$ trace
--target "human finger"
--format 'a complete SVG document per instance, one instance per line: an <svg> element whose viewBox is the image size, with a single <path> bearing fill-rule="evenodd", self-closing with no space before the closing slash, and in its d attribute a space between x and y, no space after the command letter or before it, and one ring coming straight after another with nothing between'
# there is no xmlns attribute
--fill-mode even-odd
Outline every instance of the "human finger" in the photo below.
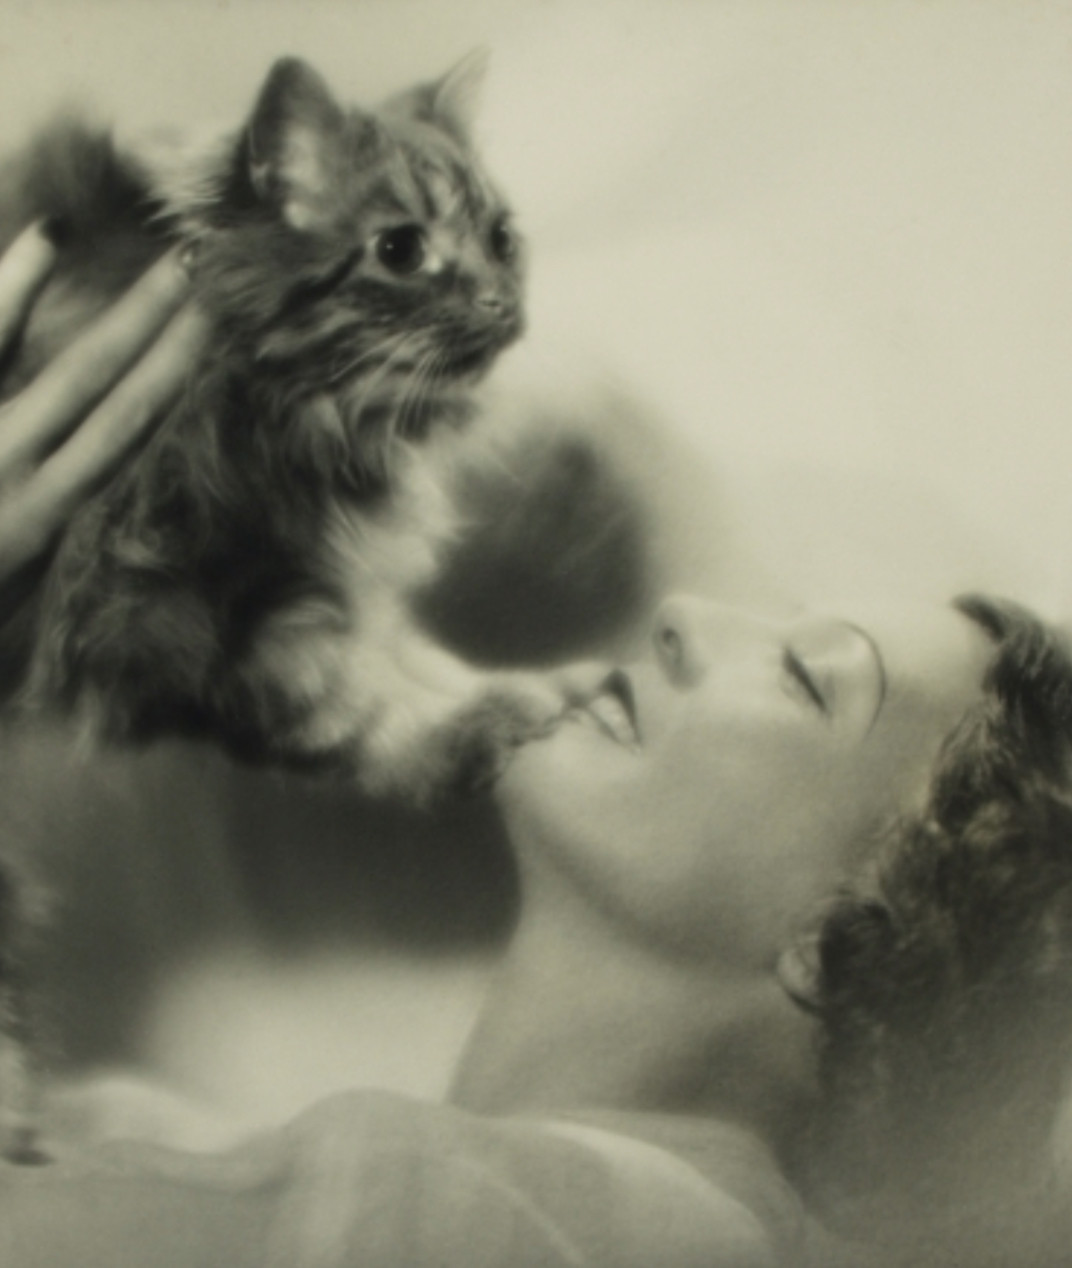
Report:
<svg viewBox="0 0 1072 1268"><path fill-rule="evenodd" d="M80 502L111 474L122 459L144 438L178 394L191 362L205 342L208 324L204 315L190 305L175 316L158 341L77 429L17 490L11 491L0 506L0 578L9 575L46 548Z"/></svg>
<svg viewBox="0 0 1072 1268"><path fill-rule="evenodd" d="M191 304L174 317L160 338L77 430L45 461L32 478L31 485L46 504L60 506L76 501L92 490L147 433L178 394L194 360L204 344L209 326L206 316Z"/></svg>
<svg viewBox="0 0 1072 1268"><path fill-rule="evenodd" d="M48 452L79 420L83 419L150 346L187 296L190 279L174 250L157 262L109 309L73 343L57 356L19 395L7 402L0 414L0 473L17 470Z"/></svg>
<svg viewBox="0 0 1072 1268"><path fill-rule="evenodd" d="M35 299L48 279L56 259L56 250L40 223L34 223L22 231L13 241L0 258L0 352L8 346L22 327Z"/></svg>

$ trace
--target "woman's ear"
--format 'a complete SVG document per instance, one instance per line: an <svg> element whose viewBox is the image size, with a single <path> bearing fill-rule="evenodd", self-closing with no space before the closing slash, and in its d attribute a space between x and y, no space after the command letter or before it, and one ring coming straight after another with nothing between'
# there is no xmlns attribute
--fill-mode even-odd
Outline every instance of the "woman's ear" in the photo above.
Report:
<svg viewBox="0 0 1072 1268"><path fill-rule="evenodd" d="M819 978L819 935L817 930L800 935L787 949L783 950L776 963L775 975L781 987L793 1002L809 1013L817 1013L819 1006L818 982Z"/></svg>
<svg viewBox="0 0 1072 1268"><path fill-rule="evenodd" d="M333 185L333 175L342 156L346 118L323 78L308 64L294 57L275 62L260 92L246 131L246 156L250 181L259 199L274 206L284 219L296 229L312 228L322 215Z"/></svg>

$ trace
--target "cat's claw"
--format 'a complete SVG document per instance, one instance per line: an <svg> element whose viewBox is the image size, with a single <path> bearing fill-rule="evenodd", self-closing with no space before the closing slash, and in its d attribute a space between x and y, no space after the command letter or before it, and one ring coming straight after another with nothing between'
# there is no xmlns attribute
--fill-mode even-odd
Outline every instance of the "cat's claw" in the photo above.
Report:
<svg viewBox="0 0 1072 1268"><path fill-rule="evenodd" d="M512 686L493 688L452 720L443 739L450 753L448 761L450 790L462 794L475 794L496 783L519 746L552 733L564 715L565 705L557 693L545 691L523 691Z"/></svg>
<svg viewBox="0 0 1072 1268"><path fill-rule="evenodd" d="M552 735L576 706L593 695L608 672L607 666L584 662L544 672L501 672L485 676L470 695L405 744L359 751L356 767L360 782L369 793L400 796L427 806L446 797L481 793L499 779L520 747Z"/></svg>
<svg viewBox="0 0 1072 1268"><path fill-rule="evenodd" d="M510 675L488 688L475 702L454 716L437 738L449 754L447 786L455 793L474 794L485 790L499 779L520 746L552 735L575 705L592 694L607 673L607 666L587 662L542 673Z"/></svg>
<svg viewBox="0 0 1072 1268"><path fill-rule="evenodd" d="M573 708L595 694L609 671L609 666L601 662L587 661L570 663L541 673L521 676L491 690L476 708L476 719L485 718L484 739L490 750L489 758L470 787L480 790L494 783L502 774L518 749L528 743L547 738L555 732Z"/></svg>

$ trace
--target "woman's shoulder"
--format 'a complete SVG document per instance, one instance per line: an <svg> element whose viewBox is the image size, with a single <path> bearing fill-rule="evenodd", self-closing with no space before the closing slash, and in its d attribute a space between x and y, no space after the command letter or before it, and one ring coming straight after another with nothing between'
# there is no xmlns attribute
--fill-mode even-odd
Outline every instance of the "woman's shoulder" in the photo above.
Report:
<svg viewBox="0 0 1072 1268"><path fill-rule="evenodd" d="M484 1115L389 1093L354 1092L335 1095L304 1113L287 1130L294 1142L293 1211L338 1203L331 1219L291 1221L293 1227L361 1228L362 1263L378 1264L372 1248L383 1244L383 1264L398 1265L397 1246L408 1245L406 1264L492 1265L562 1264L624 1268L662 1263L676 1268L780 1264L800 1234L800 1207L766 1148L738 1127L699 1118L637 1114L588 1114L551 1118Z"/></svg>
<svg viewBox="0 0 1072 1268"><path fill-rule="evenodd" d="M84 1261L84 1248L91 1243L105 1256L139 1247L161 1220L180 1221L222 1254L206 1258L195 1246L174 1261L255 1263L270 1268L494 1268L766 1268L789 1260L797 1243L799 1207L764 1147L735 1127L699 1118L597 1114L550 1117L490 1116L393 1093L363 1090L339 1093L318 1102L279 1129L255 1132L220 1147L184 1122L179 1139L164 1145L175 1106L146 1119L146 1097L119 1115L115 1131L93 1130L59 1153L49 1167L0 1167L0 1249L47 1246L50 1266ZM96 1108L112 1119L118 1092L113 1088ZM0 1253L4 1263L26 1259Z"/></svg>
<svg viewBox="0 0 1072 1268"><path fill-rule="evenodd" d="M775 1251L775 1262L781 1263L799 1243L804 1216L801 1204L769 1148L753 1133L738 1125L701 1115L598 1111L590 1111L549 1122L546 1128L587 1146L602 1155L626 1188L675 1195L679 1206L687 1194L710 1212L721 1226L751 1230L752 1238ZM752 1262L744 1258L727 1262Z"/></svg>

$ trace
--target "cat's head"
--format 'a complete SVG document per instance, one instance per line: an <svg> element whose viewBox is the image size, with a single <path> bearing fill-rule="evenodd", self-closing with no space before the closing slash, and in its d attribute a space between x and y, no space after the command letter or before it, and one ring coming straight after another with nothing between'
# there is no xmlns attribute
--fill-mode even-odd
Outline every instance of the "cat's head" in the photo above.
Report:
<svg viewBox="0 0 1072 1268"><path fill-rule="evenodd" d="M317 71L293 58L272 67L241 136L178 194L171 190L171 205L199 240L196 268L204 301L217 316L224 337L244 350L262 373L302 388L347 393L373 403L404 397L399 424L403 431L435 393L476 379L522 330L523 249L506 204L484 172L470 142L470 114L484 59L470 56L441 79L400 94L373 111L341 106Z"/></svg>

